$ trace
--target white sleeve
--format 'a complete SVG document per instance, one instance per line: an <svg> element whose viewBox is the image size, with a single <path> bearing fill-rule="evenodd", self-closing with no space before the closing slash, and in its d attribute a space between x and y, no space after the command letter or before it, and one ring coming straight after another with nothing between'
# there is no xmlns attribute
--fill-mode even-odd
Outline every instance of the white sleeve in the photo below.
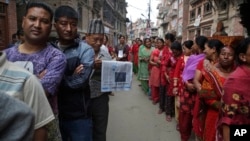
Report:
<svg viewBox="0 0 250 141"><path fill-rule="evenodd" d="M49 103L46 96L43 88L41 84L37 78L33 75L31 75L29 79L25 82L24 89L24 93L23 91L24 97L24 102L28 104L32 109L35 114L35 129L41 128L50 122L55 118Z"/></svg>

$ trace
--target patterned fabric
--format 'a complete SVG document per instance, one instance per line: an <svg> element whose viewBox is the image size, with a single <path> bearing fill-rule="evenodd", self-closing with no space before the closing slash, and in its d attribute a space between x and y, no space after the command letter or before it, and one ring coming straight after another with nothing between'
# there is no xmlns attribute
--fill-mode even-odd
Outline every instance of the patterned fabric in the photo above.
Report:
<svg viewBox="0 0 250 141"><path fill-rule="evenodd" d="M31 108L35 115L35 129L41 128L53 120L54 120L54 115L49 105L48 101L46 97L43 89L40 83L37 79L36 77L26 70L17 66L14 64L6 60L6 54L2 52L0 52L0 92L2 92L22 101L28 105Z"/></svg>
<svg viewBox="0 0 250 141"><path fill-rule="evenodd" d="M48 43L47 47L37 53L29 54L20 53L17 45L11 48L5 50L7 57L8 60L28 70L32 73L37 76L42 72L46 70L44 77L40 79L40 80L45 91L49 93L50 95L48 98L54 112L57 113L57 103L56 96L57 88L59 84L61 81L66 65L66 59L63 53L49 44Z"/></svg>
<svg viewBox="0 0 250 141"><path fill-rule="evenodd" d="M204 101L204 107L203 111L206 112L205 122L204 129L204 133L203 137L204 141L214 141L216 137L216 125L218 120L220 104L221 96L221 94L216 86L217 86L221 87L223 84L225 80L225 78L219 75L219 73L215 70L211 70L211 72L209 72L204 69L202 69L202 75L204 79L203 80L201 86L201 91L198 93L200 98Z"/></svg>
<svg viewBox="0 0 250 141"><path fill-rule="evenodd" d="M97 19L92 19L90 22L90 23L88 27L87 33L92 34L104 34L104 27L102 21L103 20Z"/></svg>
<svg viewBox="0 0 250 141"><path fill-rule="evenodd" d="M189 92L186 87L183 87L183 93L180 93L180 111L182 112L191 113L193 109L195 101L196 92ZM192 79L187 82L192 83L193 83L193 79Z"/></svg>
<svg viewBox="0 0 250 141"><path fill-rule="evenodd" d="M224 89L224 93L222 97L222 116L220 120L220 124L235 125L250 124L250 113L249 111L250 107L249 102L250 104L250 97L249 93L250 89L249 85L245 85L250 83L250 70L248 67L244 66L239 66L228 78L224 84L223 89Z"/></svg>
<svg viewBox="0 0 250 141"><path fill-rule="evenodd" d="M170 84L168 89L168 93L166 93L170 96L172 96L179 95L181 93L182 93L183 88L182 73L182 72L184 68L185 63L184 62L184 57L182 54L181 56L174 58L176 57L171 57L171 65L170 63L171 67L169 72ZM176 84L177 89L178 89L176 94L173 93L174 85L174 81L177 81L177 86Z"/></svg>

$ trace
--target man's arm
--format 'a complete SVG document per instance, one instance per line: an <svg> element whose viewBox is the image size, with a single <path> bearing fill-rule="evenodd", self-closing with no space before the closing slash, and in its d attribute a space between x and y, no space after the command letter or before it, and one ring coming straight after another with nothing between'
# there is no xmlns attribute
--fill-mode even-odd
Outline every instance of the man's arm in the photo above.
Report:
<svg viewBox="0 0 250 141"><path fill-rule="evenodd" d="M49 64L47 66L45 71L39 73L44 73L44 76L40 78L41 83L44 89L45 89L46 95L54 95L57 89L57 88L61 81L62 77L63 76L66 65L66 59L64 55L64 54L60 53L62 54L57 54L51 59Z"/></svg>
<svg viewBox="0 0 250 141"><path fill-rule="evenodd" d="M82 70L80 74L74 74L70 76L64 76L64 85L67 87L74 89L77 89L86 86L90 75L93 68L94 58L94 50L92 48L88 48L84 50L83 50L80 57L81 62L80 62L83 66L84 69ZM82 45L81 48L84 48Z"/></svg>
<svg viewBox="0 0 250 141"><path fill-rule="evenodd" d="M38 141L46 141L47 137L47 129L45 129L45 126L53 120L54 120L54 115L51 108L49 103L44 93L45 93L43 88L41 84L38 79L34 76L33 75L25 82L23 94L23 101L30 107L31 107L35 115L35 131L33 140Z"/></svg>

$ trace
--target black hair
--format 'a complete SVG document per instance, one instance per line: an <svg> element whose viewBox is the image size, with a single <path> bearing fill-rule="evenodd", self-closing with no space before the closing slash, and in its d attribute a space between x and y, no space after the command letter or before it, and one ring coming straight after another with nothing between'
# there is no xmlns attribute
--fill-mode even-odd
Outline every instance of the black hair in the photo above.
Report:
<svg viewBox="0 0 250 141"><path fill-rule="evenodd" d="M19 36L23 36L24 34L24 32L22 28L20 29L18 29L16 35Z"/></svg>
<svg viewBox="0 0 250 141"><path fill-rule="evenodd" d="M123 37L125 40L125 36L124 35L120 35L119 38L120 39Z"/></svg>
<svg viewBox="0 0 250 141"><path fill-rule="evenodd" d="M73 8L69 6L64 5L59 7L55 10L54 19L55 23L56 22L60 19L58 18L65 17L70 18L78 20L78 14Z"/></svg>
<svg viewBox="0 0 250 141"><path fill-rule="evenodd" d="M15 39L17 36L17 34L15 33L13 34L12 35L12 39Z"/></svg>
<svg viewBox="0 0 250 141"><path fill-rule="evenodd" d="M191 49L191 48L193 45L193 41L191 40L186 40L188 41L184 41L183 45L189 49Z"/></svg>
<svg viewBox="0 0 250 141"><path fill-rule="evenodd" d="M151 43L151 39L149 38L144 38L143 43L146 44L146 42L148 39Z"/></svg>
<svg viewBox="0 0 250 141"><path fill-rule="evenodd" d="M169 41L174 42L176 40L174 34L170 33L167 33L165 36L166 41L167 40L171 40Z"/></svg>
<svg viewBox="0 0 250 141"><path fill-rule="evenodd" d="M247 51L250 46L250 37L246 38L245 39L241 41L239 45L236 49L235 56L236 54L236 60L240 65L245 63L240 59L239 55L242 54L240 53L246 54Z"/></svg>
<svg viewBox="0 0 250 141"><path fill-rule="evenodd" d="M207 46L212 49L212 48L216 48L215 49L218 55L219 53L220 55L221 50L224 46L224 45L220 40L216 39L212 39L207 41Z"/></svg>
<svg viewBox="0 0 250 141"><path fill-rule="evenodd" d="M208 40L208 38L204 36L199 36L195 38L195 41L196 43L202 51L205 49L205 44Z"/></svg>
<svg viewBox="0 0 250 141"><path fill-rule="evenodd" d="M174 41L171 45L171 49L173 50L174 49L178 51L181 51L182 53L182 47L181 43L177 42L179 41Z"/></svg>
<svg viewBox="0 0 250 141"><path fill-rule="evenodd" d="M104 35L106 39L107 42L109 39L107 34L104 34Z"/></svg>
<svg viewBox="0 0 250 141"><path fill-rule="evenodd" d="M53 17L53 11L50 6L43 2L29 2L26 6L25 13L25 17L27 14L29 9L32 8L36 7L41 8L47 11L50 15L50 21L52 21Z"/></svg>
<svg viewBox="0 0 250 141"><path fill-rule="evenodd" d="M163 44L164 42L165 41L161 38L157 38L157 42L159 39Z"/></svg>

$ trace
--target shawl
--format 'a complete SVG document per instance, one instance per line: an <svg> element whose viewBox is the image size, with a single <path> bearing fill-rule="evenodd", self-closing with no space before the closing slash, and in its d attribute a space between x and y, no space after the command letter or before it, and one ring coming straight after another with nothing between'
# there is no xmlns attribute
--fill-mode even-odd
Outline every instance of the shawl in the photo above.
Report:
<svg viewBox="0 0 250 141"><path fill-rule="evenodd" d="M197 65L198 64L200 60L204 59L205 55L206 54L201 53L203 54L195 55L191 55L188 59L186 63L185 67L183 71L183 81L185 82L193 78L195 74L195 72Z"/></svg>
<svg viewBox="0 0 250 141"><path fill-rule="evenodd" d="M250 104L249 106L250 100L250 93L249 95L250 88L248 84L250 83L250 69L245 66L242 65L237 67L235 71L228 77L223 86L224 93L222 96L222 105L217 126L217 133L216 140L218 141L222 141L223 139L222 134L222 130L221 126L224 124L229 125L249 125L250 123L250 109Z"/></svg>

